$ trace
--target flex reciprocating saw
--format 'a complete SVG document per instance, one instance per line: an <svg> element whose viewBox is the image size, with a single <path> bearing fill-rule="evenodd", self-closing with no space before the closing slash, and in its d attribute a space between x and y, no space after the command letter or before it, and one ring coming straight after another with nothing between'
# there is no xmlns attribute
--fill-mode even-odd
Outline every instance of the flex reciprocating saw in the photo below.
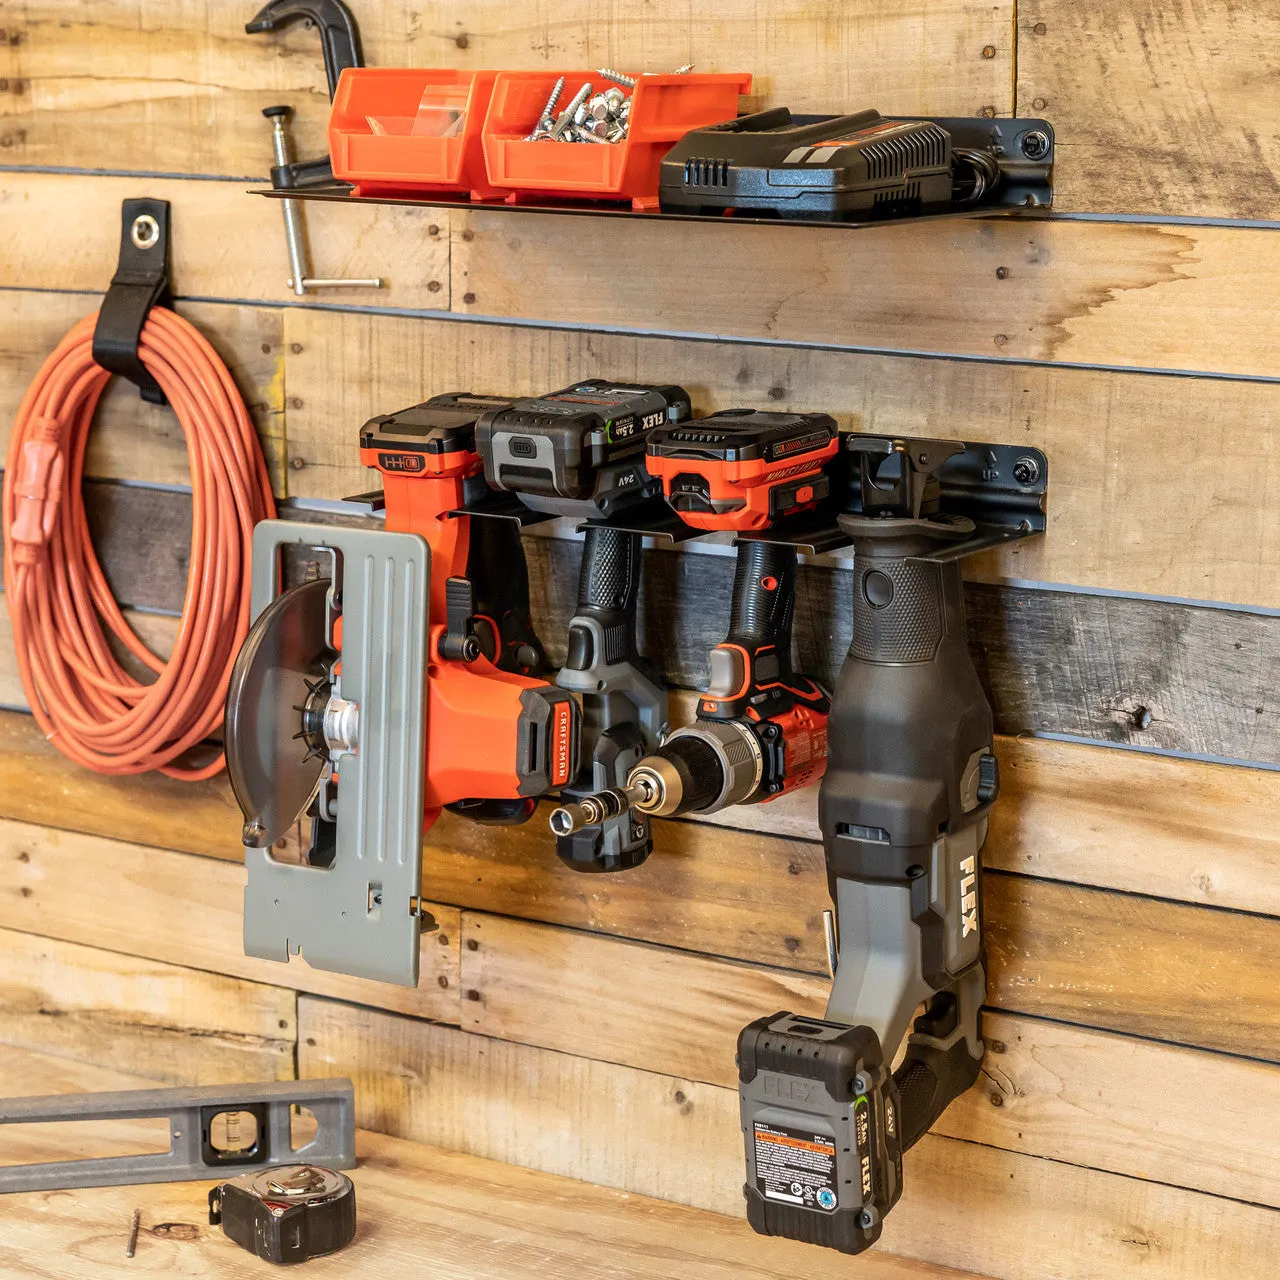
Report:
<svg viewBox="0 0 1280 1280"><path fill-rule="evenodd" d="M828 766L819 794L819 816L837 925L838 962L825 1019L778 1013L751 1023L740 1035L738 1056L748 1216L755 1229L857 1253L874 1242L902 1189L901 1156L978 1076L983 1054L979 1017L986 987L981 912L981 852L999 783L991 712L967 646L960 558L972 551L1043 528L1044 458L1039 453L931 440L891 441L851 435L845 439L854 463L854 508L839 521L855 547L853 637L832 702ZM993 487L1002 528L982 530L965 511L978 513L983 486ZM905 1056L896 1072L889 1068L906 1035Z"/></svg>
<svg viewBox="0 0 1280 1280"><path fill-rule="evenodd" d="M585 520L576 611L569 624L567 654L556 684L578 696L582 711L580 768L560 795L568 799L621 784L637 761L658 744L667 724L667 694L658 672L637 653L637 608L643 538L637 529L604 525L660 504L660 486L645 468L645 446L655 430L690 416L689 398L683 388L595 380L489 411L478 422L477 443L491 487L513 492L534 512ZM645 815L619 812L556 837L557 853L568 866L581 871L616 871L638 866L652 850L650 827Z"/></svg>
<svg viewBox="0 0 1280 1280"><path fill-rule="evenodd" d="M575 797L562 793L562 804L552 815L552 828L562 837L589 824L630 814L663 816L711 812L736 804L763 802L820 779L826 763L828 694L816 681L793 671L791 655L797 557L794 543L768 540L775 525L821 507L830 493L829 469L838 451L838 427L830 415L732 410L655 430L648 444L648 470L661 481L667 500L683 521L700 531L740 531L727 636L709 655L710 680L699 696L695 722L678 729L628 771L623 784Z"/></svg>

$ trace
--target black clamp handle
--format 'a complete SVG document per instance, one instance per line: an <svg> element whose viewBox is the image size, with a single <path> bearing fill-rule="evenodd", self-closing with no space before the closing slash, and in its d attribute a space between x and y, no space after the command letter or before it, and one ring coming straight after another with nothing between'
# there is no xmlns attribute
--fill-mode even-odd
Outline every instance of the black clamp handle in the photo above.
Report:
<svg viewBox="0 0 1280 1280"><path fill-rule="evenodd" d="M141 362L139 350L141 331L153 306L172 306L170 278L170 206L167 201L142 198L122 201L122 227L118 266L102 303L95 328L92 346L93 359L102 367L135 383L143 400L160 405L168 403L163 391Z"/></svg>
<svg viewBox="0 0 1280 1280"><path fill-rule="evenodd" d="M246 33L253 34L275 31L302 19L319 30L330 99L334 97L341 70L364 65L358 30L354 16L341 0L270 0L245 26Z"/></svg>

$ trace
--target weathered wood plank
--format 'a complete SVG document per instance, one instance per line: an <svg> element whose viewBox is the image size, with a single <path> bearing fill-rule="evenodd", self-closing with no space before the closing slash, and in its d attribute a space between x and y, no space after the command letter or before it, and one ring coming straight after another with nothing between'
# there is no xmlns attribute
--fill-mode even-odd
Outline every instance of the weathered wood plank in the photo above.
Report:
<svg viewBox="0 0 1280 1280"><path fill-rule="evenodd" d="M738 1032L754 1018L783 1009L821 1017L830 984L825 978L738 963L507 918L463 912L462 1027L468 1031L708 1083L737 1087L733 1053Z"/></svg>
<svg viewBox="0 0 1280 1280"><path fill-rule="evenodd" d="M637 222L596 235L590 222L472 210L453 215L452 290L454 311L490 317L567 320L589 327L815 343L840 347L1262 376L1280 373L1268 325L1280 281L1280 234L1272 230L1210 226L1001 219L960 219L862 230Z"/></svg>
<svg viewBox="0 0 1280 1280"><path fill-rule="evenodd" d="M263 307L183 302L176 309L209 339L234 376L256 425L277 494L285 494L284 375L281 311ZM171 409L146 404L131 385L118 379L107 387L87 450L86 475L184 486L191 482L183 432ZM43 362L71 326L98 304L95 297L7 289L0 292L0 459L6 452L14 416L27 387Z"/></svg>
<svg viewBox="0 0 1280 1280"><path fill-rule="evenodd" d="M699 413L746 405L831 411L846 429L999 442L1023 441L1044 449L1050 459L1049 533L968 565L972 577L1017 578L1253 605L1280 606L1280 583L1273 569L1280 552L1280 511L1271 497L1280 487L1280 451L1267 445L1280 428L1280 384L1105 373L1095 370L923 359L753 344L695 342L571 329L544 329L290 308L285 314L291 455L306 465L288 476L294 495L332 499L374 488L378 478L360 465L355 436L366 419L448 389L467 388L521 395L568 384L590 372L631 380L686 384ZM1199 451L1214 463L1200 469L1191 495L1186 459Z"/></svg>
<svg viewBox="0 0 1280 1280"><path fill-rule="evenodd" d="M10 172L0 173L0 276L10 288L102 292L112 278L118 256L121 200L144 194L171 202L173 283L177 297L272 302L297 301L286 285L289 269L280 210L272 199L250 194L242 182ZM343 303L433 310L449 308L448 210L423 211L371 205L345 207L313 201L304 212L314 271L323 276L385 279L384 290L343 290ZM311 296L308 301L333 302L328 294ZM60 246L57 254L46 251L51 243Z"/></svg>
<svg viewBox="0 0 1280 1280"><path fill-rule="evenodd" d="M1004 875L986 876L984 916L991 979L990 1002L1006 1009L1280 1062L1280 996L1274 992L1274 956L1280 944L1280 920Z"/></svg>
<svg viewBox="0 0 1280 1280"><path fill-rule="evenodd" d="M988 1003L1004 1009L1280 1062L1280 1002L1266 977L1280 936L1280 921L999 875L987 876L985 917L988 951ZM702 943L696 932L678 927L666 931L665 947L466 912L463 917L463 1027L510 1039L654 1069L668 1060L674 1073L711 1083L731 1081L735 1036L751 1018L786 1008L815 1015L825 1007L827 979L798 980L793 973L689 954ZM787 903L772 907L775 925L800 927ZM616 987L600 975L628 975ZM563 1016L576 1005L581 1016Z"/></svg>
<svg viewBox="0 0 1280 1280"><path fill-rule="evenodd" d="M1280 723L1271 673L1280 659L1280 615L1073 592L968 584L969 640L1001 733L1052 733L1261 764L1280 764ZM189 538L189 496L179 492L98 483L86 486L98 553L118 600L136 607L179 610L185 589ZM708 652L724 636L735 562L727 556L653 550L645 554L640 607L641 650L658 658L669 683L686 689L703 687ZM809 564L798 573L795 654L799 668L830 684L836 680L852 630L853 575L849 569ZM563 661L568 623L575 609L580 542L535 536L526 540L535 622L553 661ZM132 532L142 526L152 535L142 548Z"/></svg>
<svg viewBox="0 0 1280 1280"><path fill-rule="evenodd" d="M1017 101L1021 114L1043 114L1054 122L1057 137L1056 200L1060 208L1266 219L1280 219L1280 111L1273 85L1280 70L1280 10L1244 1L1200 5L1192 0L1114 0L1104 5L1057 0L1032 0L1017 9Z"/></svg>
<svg viewBox="0 0 1280 1280"><path fill-rule="evenodd" d="M536 1275L580 1277L584 1280L791 1280L809 1255L802 1245L752 1236L746 1224L713 1214L362 1132L357 1135L356 1183L360 1222L354 1244L341 1254L313 1260L306 1270L320 1280L369 1280L390 1275L416 1280L445 1276L463 1280L503 1280ZM189 1183L19 1195L6 1199L5 1236L0 1242L0 1265L8 1275L28 1275L34 1258L46 1280L77 1280L88 1273L106 1280L131 1280L143 1267L165 1275L198 1275L217 1280L252 1280L263 1275L263 1265L208 1223L204 1187ZM856 1260L835 1258L826 1265L830 1275L878 1280L963 1280L969 1273L874 1252ZM125 1259L125 1244L134 1207L142 1211L136 1259Z"/></svg>
<svg viewBox="0 0 1280 1280"><path fill-rule="evenodd" d="M205 1084L293 1078L296 1034L296 997L283 989L0 928L0 1044L86 1061L171 1084Z"/></svg>
<svg viewBox="0 0 1280 1280"><path fill-rule="evenodd" d="M1280 945L1280 920L997 874L987 876L985 918L989 951L990 1003L1003 1009L1271 1060L1280 1057L1274 1030L1280 1019L1280 1004L1269 962ZM327 995L457 1024L460 1020L457 916L441 907L442 933L424 937L423 984L415 991L246 958L240 953L243 873L223 862L6 821L0 824L0 861L11 867L10 886L0 890L0 926ZM814 973L823 972L820 913L827 904L820 846L796 844L798 852L766 880L749 884L747 901L682 903L675 887L660 891L666 858L654 857L641 868L596 890L587 885L562 897L547 893L540 909L506 898L501 911L544 914L549 923L574 925L590 913L597 935L585 935L578 946L599 948L599 973L667 958L626 936L708 954L729 941L743 960ZM550 969L521 979L554 990L562 975ZM94 870L106 860L115 871L107 884ZM529 923L518 937L533 937L542 926ZM775 937L766 948L755 942L761 934ZM621 911L610 906L614 894L624 898Z"/></svg>
<svg viewBox="0 0 1280 1280"><path fill-rule="evenodd" d="M428 904L440 924L439 932L423 935L421 984L416 990L326 973L295 960L287 966L243 955L242 919L245 876L243 868L229 863L6 821L0 823L0 862L11 870L0 892L0 926L262 983L370 1003L429 1018L458 1022L459 917L455 909Z"/></svg>
<svg viewBox="0 0 1280 1280"><path fill-rule="evenodd" d="M764 14L749 0L733 0L717 9L713 25L674 0L658 0L637 11L608 12L583 0L566 0L554 12L518 11L490 0L451 5L393 0L358 15L366 61L375 66L672 68L694 60L701 71L756 71L754 104L784 104L801 111L836 111L874 105L886 111L976 115L988 107L1007 115L1012 106L1012 6L1007 2L978 6L960 0L934 0L927 15L906 0L889 0L872 8L825 7L784 0ZM270 133L258 112L281 100L299 108L295 131L300 156L322 151L327 105L318 36L299 27L273 36L245 36L241 12L188 0L118 4L28 0L6 6L6 39L0 43L0 74L9 84L0 113L0 154L8 164L70 166L238 176L265 174L270 162ZM93 41L92 76L85 75L84 47Z"/></svg>
<svg viewBox="0 0 1280 1280"><path fill-rule="evenodd" d="M1272 1162L1257 1159L1257 1151L1275 1144L1265 1132L1280 1114L1280 1067L988 1011L982 1023L987 1052L981 1083L956 1101L933 1128L935 1133L1045 1157L1273 1206L1280 1206L1280 1174Z"/></svg>
<svg viewBox="0 0 1280 1280"><path fill-rule="evenodd" d="M735 1091L591 1061L305 997L300 1000L300 1069L304 1077L343 1073L354 1078L361 1123L474 1154L535 1165L559 1173L741 1215L741 1141ZM1190 1280L1226 1271L1261 1280L1263 1263L1280 1243L1280 1216L1274 1211L1163 1185L930 1135L906 1158L904 1198L887 1221L880 1249L853 1261L823 1254L824 1268L859 1267L888 1249L1013 1280L1117 1280L1137 1272L1162 1280Z"/></svg>

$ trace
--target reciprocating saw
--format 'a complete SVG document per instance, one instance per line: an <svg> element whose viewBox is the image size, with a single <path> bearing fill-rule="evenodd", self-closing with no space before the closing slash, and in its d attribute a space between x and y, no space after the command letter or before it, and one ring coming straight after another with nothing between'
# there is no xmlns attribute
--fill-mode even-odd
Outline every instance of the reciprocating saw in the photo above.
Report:
<svg viewBox="0 0 1280 1280"><path fill-rule="evenodd" d="M819 793L819 817L837 926L838 963L825 1019L779 1013L754 1021L740 1034L738 1056L748 1215L754 1229L857 1253L874 1242L902 1189L901 1156L978 1076L983 1054L979 1019L986 988L982 926L982 848L999 785L991 712L967 646L961 559L972 551L1043 528L1044 458L1034 450L1015 451L936 440L887 440L852 435L845 440L854 464L852 507L838 522L855 546L853 636L831 706L828 765ZM979 514L985 486L1002 527L982 529L967 512ZM905 1056L896 1072L889 1067L906 1036Z"/></svg>
<svg viewBox="0 0 1280 1280"><path fill-rule="evenodd" d="M648 442L648 471L661 481L667 501L686 524L701 531L733 530L744 535L737 550L728 635L709 655L710 679L699 696L695 722L678 729L630 769L622 784L575 797L562 792L562 804L552 815L552 828L562 838L593 822L622 820L627 814L663 816L713 812L732 805L767 801L820 779L826 760L828 694L817 682L792 670L792 640L797 554L794 544L770 540L769 529L822 506L830 494L829 468L838 451L838 426L829 415L736 410L658 428Z"/></svg>

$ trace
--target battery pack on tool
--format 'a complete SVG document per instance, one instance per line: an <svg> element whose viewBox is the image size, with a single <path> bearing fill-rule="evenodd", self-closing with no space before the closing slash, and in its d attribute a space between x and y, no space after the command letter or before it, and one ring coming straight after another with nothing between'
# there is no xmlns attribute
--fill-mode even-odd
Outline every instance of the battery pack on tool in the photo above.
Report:
<svg viewBox="0 0 1280 1280"><path fill-rule="evenodd" d="M756 1020L741 1031L738 1046L740 1107L747 1166L746 1199L748 1219L756 1231L859 1253L879 1239L884 1217L901 1196L902 1181L898 1093L874 1031L782 1012Z"/></svg>
<svg viewBox="0 0 1280 1280"><path fill-rule="evenodd" d="M789 217L840 220L915 216L982 204L1051 204L1052 128L1044 121L884 117L873 108L845 116L795 119L787 108L777 108L689 132L663 159L660 183L660 203L664 210L716 213L732 210Z"/></svg>
<svg viewBox="0 0 1280 1280"><path fill-rule="evenodd" d="M495 489L518 491L524 504L536 511L583 518L607 517L640 501L661 496L661 486L645 468L645 447L649 434L662 424L687 418L691 410L688 394L681 387L592 381L485 413L476 425L477 448L484 460L486 480Z"/></svg>
<svg viewBox="0 0 1280 1280"><path fill-rule="evenodd" d="M461 475L468 482L463 489L467 501L477 500L485 490L481 463L475 451L475 424L481 415L511 406L511 398L449 392L395 413L374 417L361 428L359 439L361 462L382 472L385 480L398 476Z"/></svg>
<svg viewBox="0 0 1280 1280"><path fill-rule="evenodd" d="M661 480L667 501L689 526L706 530L755 530L769 527L781 518L814 508L830 493L830 481L824 470L839 449L838 426L830 415L731 409L685 423L662 426L649 435L648 472Z"/></svg>

